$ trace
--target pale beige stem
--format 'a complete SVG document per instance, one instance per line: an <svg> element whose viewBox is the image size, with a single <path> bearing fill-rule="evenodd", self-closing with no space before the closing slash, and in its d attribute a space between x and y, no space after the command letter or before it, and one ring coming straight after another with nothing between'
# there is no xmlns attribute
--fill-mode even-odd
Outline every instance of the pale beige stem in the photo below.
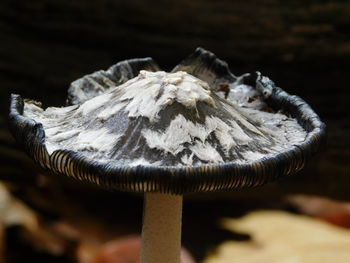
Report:
<svg viewBox="0 0 350 263"><path fill-rule="evenodd" d="M146 193L144 198L144 209L142 233L141 262L144 263L180 263L181 236L182 202L183 198L182 195L174 195L155 193Z"/></svg>

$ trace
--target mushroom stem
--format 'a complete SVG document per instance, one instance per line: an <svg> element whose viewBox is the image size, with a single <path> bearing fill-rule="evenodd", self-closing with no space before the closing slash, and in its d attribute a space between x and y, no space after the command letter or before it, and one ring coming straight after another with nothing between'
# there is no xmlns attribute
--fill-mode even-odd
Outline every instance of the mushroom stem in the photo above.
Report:
<svg viewBox="0 0 350 263"><path fill-rule="evenodd" d="M141 263L158 263L162 262L171 263L180 263L181 235L182 205L183 195L174 195L158 193L146 193L144 201L144 209L142 233L141 258Z"/></svg>

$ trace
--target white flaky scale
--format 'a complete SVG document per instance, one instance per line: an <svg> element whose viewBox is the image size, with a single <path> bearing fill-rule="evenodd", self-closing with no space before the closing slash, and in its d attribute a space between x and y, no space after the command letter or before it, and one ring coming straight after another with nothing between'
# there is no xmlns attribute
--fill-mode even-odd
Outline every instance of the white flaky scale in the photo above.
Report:
<svg viewBox="0 0 350 263"><path fill-rule="evenodd" d="M127 112L129 117L146 117L152 122L157 121L159 112L169 105L173 104L175 101L189 108L196 108L197 103L201 101L209 104L215 107L208 84L182 71L174 73L167 73L163 71L154 72L150 72L142 70L138 76L118 87L112 88L102 95L96 97L82 104L79 111L86 115L98 108L103 108L108 102L112 100L117 103L112 108L108 108L101 112L97 117L103 120L105 120L121 111ZM116 93L119 97L111 99Z"/></svg>
<svg viewBox="0 0 350 263"><path fill-rule="evenodd" d="M26 101L24 108L24 116L31 118L43 125L46 136L45 143L49 154L56 150L62 149L85 153L87 157L93 159L98 158L104 162L112 159L118 163L131 166L144 165L153 165L160 166L170 164L158 159L148 159L148 154L126 157L122 152L119 158L117 144L121 141L129 141L135 149L129 150L137 152L138 147L142 147L142 152L148 152L159 153L162 157L171 156L176 157L176 163L172 163L173 166L186 166L199 165L204 163L217 164L229 161L239 163L256 161L268 154L273 154L303 141L306 137L306 133L296 120L281 113L271 113L261 110L266 105L259 97L257 91L246 85L237 85L229 94L228 99L220 98L211 91L207 83L183 71L173 73L140 71L139 75L119 86L112 87L100 95L86 101L80 105L59 108L51 107L44 110L36 103L32 101ZM163 121L160 117L160 113L175 103L182 105L184 109L169 120L168 124L162 128L155 128L155 124ZM198 111L199 103L203 103L216 111L219 104L229 117L223 118L219 115L211 114L200 118ZM121 126L126 126L133 122L137 128L145 143L139 144L140 139L128 138L127 127L123 130ZM185 114L190 110L195 110L195 118L187 119ZM129 122L114 121L115 116L126 116ZM258 144L260 148L249 149L251 144ZM254 104L249 104L248 97L254 97ZM148 120L141 124L141 119Z"/></svg>
<svg viewBox="0 0 350 263"><path fill-rule="evenodd" d="M157 161L153 162L152 163L147 160L143 158L139 158L134 160L130 163L128 165L132 167L135 166L143 165L144 166L159 166L163 163L161 161Z"/></svg>
<svg viewBox="0 0 350 263"><path fill-rule="evenodd" d="M185 144L191 145L189 148L195 156L196 156L201 160L211 163L222 163L223 161L218 152L211 146L207 142L210 135L214 134L226 152L228 152L235 146L239 144L245 144L253 140L233 121L231 121L231 125L227 124L223 121L216 117L211 117L207 116L204 124L196 124L186 119L183 115L179 114L162 133L153 131L150 129L143 131L143 135L146 139L148 146L153 149L153 148L176 155L186 149ZM184 164L192 164L191 158L184 157L181 159Z"/></svg>

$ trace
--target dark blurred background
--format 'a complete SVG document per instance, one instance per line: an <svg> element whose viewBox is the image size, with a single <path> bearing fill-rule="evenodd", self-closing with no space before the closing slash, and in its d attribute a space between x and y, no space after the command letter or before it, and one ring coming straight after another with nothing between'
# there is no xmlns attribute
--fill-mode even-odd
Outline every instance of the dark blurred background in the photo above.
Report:
<svg viewBox="0 0 350 263"><path fill-rule="evenodd" d="M290 1L276 0L223 0L129 1L115 0L31 0L0 0L0 180L7 183L15 195L31 207L41 211L46 216L58 217L62 211L51 208L50 203L72 202L87 214L98 209L105 220L111 219L116 206L123 209L126 233L137 232L141 219L134 219L134 225L127 229L129 216L141 217L142 201L140 197L121 193L106 193L95 188L60 178L41 176L46 173L37 168L15 143L7 128L8 103L11 92L43 102L44 106L52 105L56 106L65 105L66 92L70 82L84 75L110 66L123 59L152 56L164 70L169 70L200 46L213 52L220 58L228 62L233 73L237 75L258 70L269 77L279 86L290 93L298 95L307 101L327 124L328 142L326 149L321 153L299 174L259 188L239 192L189 196L185 204L184 227L191 225L192 219L207 218L203 211L213 211L221 215L225 209L220 210L219 200L230 207L241 206L243 211L262 203L273 206L288 194L313 194L350 201L350 115L349 106L350 90L348 86L350 63L350 2L345 0L294 0ZM198 245L191 250L198 259L202 258L205 252ZM191 238L185 233L184 238L191 249Z"/></svg>

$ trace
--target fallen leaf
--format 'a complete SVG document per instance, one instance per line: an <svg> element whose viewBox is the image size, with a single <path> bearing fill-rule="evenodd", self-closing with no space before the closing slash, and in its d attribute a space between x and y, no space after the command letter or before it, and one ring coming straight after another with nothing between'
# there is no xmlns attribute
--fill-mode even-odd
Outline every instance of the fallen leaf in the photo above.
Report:
<svg viewBox="0 0 350 263"><path fill-rule="evenodd" d="M350 262L350 231L307 216L297 215L281 211L260 211L253 212L239 219L223 219L222 226L230 231L247 233L252 236L252 241L228 241L221 244L204 260L204 263L230 263L234 262L247 263L259 263L263 262L274 263L346 263Z"/></svg>
<svg viewBox="0 0 350 263"><path fill-rule="evenodd" d="M324 220L335 225L342 226L340 227L350 228L350 202L343 202L323 197L318 196L300 195L294 195L287 198L287 202L288 202L297 208L297 210L304 214L319 218Z"/></svg>
<svg viewBox="0 0 350 263"><path fill-rule="evenodd" d="M138 236L130 236L111 241L102 246L99 251L93 259L89 263L140 263L140 256L141 238ZM182 248L181 251L181 263L196 263L192 257L186 249Z"/></svg>

